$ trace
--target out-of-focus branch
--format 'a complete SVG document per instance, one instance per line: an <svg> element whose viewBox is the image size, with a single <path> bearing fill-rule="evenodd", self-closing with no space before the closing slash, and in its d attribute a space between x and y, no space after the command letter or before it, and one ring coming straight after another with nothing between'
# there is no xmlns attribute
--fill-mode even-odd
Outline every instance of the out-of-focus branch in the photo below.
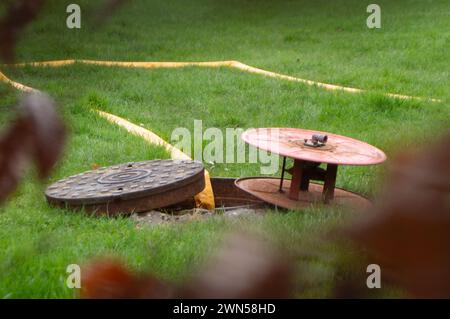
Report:
<svg viewBox="0 0 450 319"><path fill-rule="evenodd" d="M0 22L0 59L8 63L14 62L15 56L15 48L17 45L20 35L28 24L34 20L45 4L46 0L18 0L12 2L7 10L5 15Z"/></svg>
<svg viewBox="0 0 450 319"><path fill-rule="evenodd" d="M46 177L59 158L62 152L65 140L65 129L62 121L60 117L57 113L54 101L49 97L41 93L33 93L25 96L19 105L19 115L15 121L0 137L0 202L4 201L16 188L19 181L23 175L27 164L30 162L35 162L40 178Z"/></svg>
<svg viewBox="0 0 450 319"><path fill-rule="evenodd" d="M450 135L448 135L419 152L404 155L395 162L383 195L380 199L378 205L362 220L356 223L347 231L350 237L368 251L370 260L380 265L383 277L404 288L414 297L450 297Z"/></svg>
<svg viewBox="0 0 450 319"><path fill-rule="evenodd" d="M164 283L151 274L134 274L119 262L106 259L94 262L83 268L81 297L86 298L287 298L292 296L293 280L293 270L286 257L268 246L266 242L257 237L246 234L235 233L229 235L218 250L217 255L211 257L206 265L194 272L194 274L183 283L177 285L168 283Z"/></svg>

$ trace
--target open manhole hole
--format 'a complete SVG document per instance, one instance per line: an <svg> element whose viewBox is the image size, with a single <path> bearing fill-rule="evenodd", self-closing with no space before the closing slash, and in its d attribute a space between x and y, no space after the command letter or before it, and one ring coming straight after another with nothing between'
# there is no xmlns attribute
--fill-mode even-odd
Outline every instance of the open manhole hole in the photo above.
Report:
<svg viewBox="0 0 450 319"><path fill-rule="evenodd" d="M172 205L190 199L205 188L203 164L197 161L183 160L152 160L150 161L136 162L101 168L79 174L60 180L48 187L45 194L49 203L57 206L75 208L83 207L86 211L101 214L115 215L119 213L128 214L135 212L141 212Z"/></svg>
<svg viewBox="0 0 450 319"><path fill-rule="evenodd" d="M273 208L273 206L240 189L235 184L236 178L218 177L212 177L211 181L216 208L214 211L199 208L195 208L195 201L192 199L161 209L153 210L146 212L134 214L131 217L139 226L149 224L154 225L189 222L212 218L212 217L223 218L249 218L260 217L264 215L268 208Z"/></svg>

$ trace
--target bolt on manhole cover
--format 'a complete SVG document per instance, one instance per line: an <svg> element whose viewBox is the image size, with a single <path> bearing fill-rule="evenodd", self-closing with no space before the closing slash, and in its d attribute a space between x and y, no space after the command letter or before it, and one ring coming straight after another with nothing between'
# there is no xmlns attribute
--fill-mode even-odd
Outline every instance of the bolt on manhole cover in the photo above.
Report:
<svg viewBox="0 0 450 319"><path fill-rule="evenodd" d="M135 162L105 167L75 175L61 180L49 186L45 193L48 202L54 205L73 208L82 207L87 211L103 214L129 213L146 211L175 204L191 198L204 189L204 169L201 162L186 160L153 160L151 161Z"/></svg>

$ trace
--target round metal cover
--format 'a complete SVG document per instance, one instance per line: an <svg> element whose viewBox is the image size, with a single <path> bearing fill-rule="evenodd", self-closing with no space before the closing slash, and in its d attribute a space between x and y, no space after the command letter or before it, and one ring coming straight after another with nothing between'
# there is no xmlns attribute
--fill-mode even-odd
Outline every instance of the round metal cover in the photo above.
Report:
<svg viewBox="0 0 450 319"><path fill-rule="evenodd" d="M136 212L159 208L178 203L191 197L202 191L204 187L204 169L201 162L186 160L153 160L151 161L135 162L105 167L75 175L58 181L47 188L45 194L49 202L61 206L82 206L91 211L111 213L121 212L126 213Z"/></svg>
<svg viewBox="0 0 450 319"><path fill-rule="evenodd" d="M372 165L381 163L386 160L386 156L384 152L373 146L364 142L348 137L326 132L292 128L258 128L245 131L242 135L242 139L247 143L261 149L277 154L291 158L313 162L334 164L341 165ZM304 145L304 140L311 138L313 134L320 134L328 136L328 141L324 147L313 148Z"/></svg>
<svg viewBox="0 0 450 319"><path fill-rule="evenodd" d="M314 204L320 204L324 201L322 195L323 189L323 185L315 183L311 183L308 192L300 192L298 200L290 199L287 195L289 191L291 180L284 180L281 193L279 189L280 179L273 177L246 177L235 180L235 185L244 191L270 204L287 209L301 209L309 207ZM329 203L334 205L347 207L361 210L366 209L372 206L371 201L361 195L339 188L335 188L334 199Z"/></svg>

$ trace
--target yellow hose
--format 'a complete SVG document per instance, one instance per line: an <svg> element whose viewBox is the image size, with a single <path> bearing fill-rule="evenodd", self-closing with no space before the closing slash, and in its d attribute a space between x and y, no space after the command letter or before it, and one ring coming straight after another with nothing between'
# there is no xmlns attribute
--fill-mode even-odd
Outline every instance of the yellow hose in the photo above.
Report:
<svg viewBox="0 0 450 319"><path fill-rule="evenodd" d="M309 86L314 86L332 91L338 90L350 93L357 93L366 92L366 90L356 88L330 84L291 76L265 70L247 65L238 61L229 60L223 61L197 62L136 62L89 60L78 60L71 59L67 60L62 60L24 63L11 64L8 66L17 67L22 67L28 65L38 67L58 67L70 65L77 63L84 64L89 64L103 66L108 66L134 68L145 68L149 69L160 68L180 68L193 66L200 67L225 67L234 68L246 72L284 80L302 83ZM386 96L402 99L409 100L413 99L418 100L423 100L423 97L419 97L390 93L385 93ZM14 86L17 83L10 80L5 76L0 73L0 79ZM438 99L428 98L429 101L436 102L443 102Z"/></svg>
<svg viewBox="0 0 450 319"><path fill-rule="evenodd" d="M191 160L191 158L180 150L165 141L160 137L154 133L144 128L117 116L109 113L97 110L96 112L111 123L113 123L127 130L128 132L140 137L152 144L164 147L171 155L171 159L176 159ZM195 196L196 207L212 210L215 208L215 204L213 191L209 173L206 169L205 172L205 186L204 190Z"/></svg>
<svg viewBox="0 0 450 319"><path fill-rule="evenodd" d="M345 92L354 93L366 92L361 89L330 84L290 76L268 71L250 66L237 61L187 62L132 62L112 61L80 60L68 59L70 60L47 61L12 64L8 66L15 67L31 66L38 67L60 67L70 65L77 63L104 66L135 68L145 68L149 69L162 68L203 67L225 67L234 68L246 72L289 81L298 82L311 86L315 86L329 90L340 90ZM97 110L97 113L109 121L124 128L131 133L141 137L148 142L165 147L173 159L190 159L190 157L168 143L152 132L115 115ZM205 170L205 189L195 197L197 207L211 209L215 209L214 197L209 173ZM27 92L38 92L40 91L14 81L10 79L0 71L0 80L19 90ZM424 98L405 95L386 93L385 95L401 99L422 99ZM428 99L434 102L442 102L438 99Z"/></svg>

